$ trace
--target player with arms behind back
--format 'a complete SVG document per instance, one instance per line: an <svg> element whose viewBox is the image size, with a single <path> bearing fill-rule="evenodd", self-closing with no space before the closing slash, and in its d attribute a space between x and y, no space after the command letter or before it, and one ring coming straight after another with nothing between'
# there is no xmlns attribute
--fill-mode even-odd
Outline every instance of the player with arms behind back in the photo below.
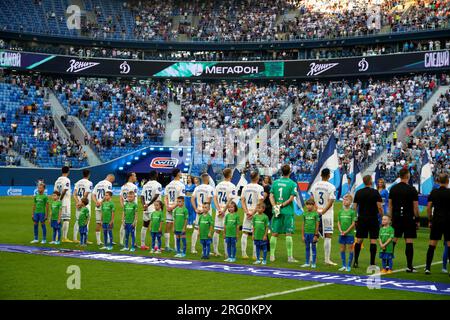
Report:
<svg viewBox="0 0 450 320"><path fill-rule="evenodd" d="M236 187L231 181L232 175L232 169L227 168L223 170L224 181L221 181L216 187L214 197L214 201L216 208L216 213L214 227L213 244L214 256L221 256L218 250L219 243L220 239L220 234L223 233L224 227L224 219L227 212L227 208L231 201L237 196ZM225 240L224 242L224 251L227 256L227 245Z"/></svg>
<svg viewBox="0 0 450 320"><path fill-rule="evenodd" d="M61 194L60 198L62 205L62 212L61 216L62 224L62 242L73 242L68 239L69 224L71 217L71 183L68 177L69 175L69 167L65 166L61 169L62 175L56 180L54 186L54 190L56 190Z"/></svg>
<svg viewBox="0 0 450 320"><path fill-rule="evenodd" d="M143 206L143 225L141 229L141 250L148 250L149 248L145 243L147 231L150 225L151 215L155 210L154 204L156 200L161 200L162 186L157 180L157 171L151 171L149 175L149 181L144 185L142 189L140 198Z"/></svg>
<svg viewBox="0 0 450 320"><path fill-rule="evenodd" d="M112 184L116 177L112 174L108 174L106 178L96 184L92 193L92 199L95 205L96 221L96 234L101 231L102 225L102 208L101 208L103 200L105 197L107 191L112 192ZM100 238L97 238L97 245L102 245Z"/></svg>
<svg viewBox="0 0 450 320"><path fill-rule="evenodd" d="M211 204L214 194L214 187L209 184L209 175L206 173L201 174L202 184L196 187L192 193L191 202L193 208L196 213L196 217L194 223L194 230L192 234L191 245L191 253L197 253L196 248L196 244L198 239L199 233L199 226L198 221L203 212L203 204L207 202ZM208 214L212 215L212 211L210 209Z"/></svg>
<svg viewBox="0 0 450 320"><path fill-rule="evenodd" d="M244 213L244 217L242 229L241 243L242 259L248 259L247 252L247 240L249 235L252 231L253 226L252 225L253 217L256 212L256 205L264 200L264 187L258 184L259 178L258 172L254 171L250 174L251 182L242 188L241 199L242 206ZM253 259L256 260L256 247L253 243Z"/></svg>
<svg viewBox="0 0 450 320"><path fill-rule="evenodd" d="M175 178L165 187L165 195L164 200L166 208L166 224L164 236L165 242L165 251L171 251L170 244L170 234L173 233L175 246L175 251L177 250L176 245L176 236L174 232L174 222L173 211L177 206L177 197L185 197L185 185L181 181L181 171L177 168L173 170L172 175Z"/></svg>
<svg viewBox="0 0 450 320"><path fill-rule="evenodd" d="M311 187L310 192L311 195L314 199L317 207L317 211L322 218L323 233L324 239L324 252L325 264L332 265L338 265L331 260L331 242L334 226L334 202L336 198L336 189L334 185L328 181L331 175L330 169L326 168L321 171L321 175L322 181L318 181Z"/></svg>
<svg viewBox="0 0 450 320"><path fill-rule="evenodd" d="M49 204L48 201L48 197L45 193L45 186L43 183L39 183L37 188L39 192L34 196L34 200L32 218L34 225L34 239L30 243L39 243L38 236L39 222L42 228L42 239L41 243L44 244L46 243L46 225L45 225L48 215Z"/></svg>
<svg viewBox="0 0 450 320"><path fill-rule="evenodd" d="M282 177L274 181L270 191L270 199L274 212L271 225L272 231L272 236L270 240L270 261L275 261L275 256L277 240L279 234L286 234L286 245L288 258L288 262L297 262L293 256L293 242L292 235L294 232L294 207L293 202L297 194L297 186L295 182L289 178L291 173L290 165L284 164L281 169Z"/></svg>
<svg viewBox="0 0 450 320"><path fill-rule="evenodd" d="M73 231L73 243L79 243L77 238L79 230L78 222L78 218L80 213L81 201L82 198L87 198L90 203L86 206L89 211L90 216L91 214L91 203L90 201L93 188L93 183L89 179L90 175L90 171L88 169L84 169L82 173L83 178L75 183L74 192L73 196L75 201L76 207L76 218ZM100 236L100 232L96 232L97 240ZM86 244L90 244L88 240Z"/></svg>

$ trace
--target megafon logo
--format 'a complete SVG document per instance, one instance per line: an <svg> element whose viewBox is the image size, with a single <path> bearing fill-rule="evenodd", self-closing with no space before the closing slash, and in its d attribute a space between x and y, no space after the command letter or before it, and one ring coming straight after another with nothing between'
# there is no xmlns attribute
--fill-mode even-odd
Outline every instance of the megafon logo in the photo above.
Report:
<svg viewBox="0 0 450 320"><path fill-rule="evenodd" d="M167 169L174 168L176 167L178 163L178 159L174 158L166 157L157 157L151 160L150 167L152 168Z"/></svg>
<svg viewBox="0 0 450 320"><path fill-rule="evenodd" d="M91 68L101 63L94 62L78 61L74 59L72 59L68 62L70 62L70 67L65 71L75 73Z"/></svg>
<svg viewBox="0 0 450 320"><path fill-rule="evenodd" d="M307 76L311 76L318 75L338 65L340 63L333 63L323 64L311 63L310 66L310 70L307 74Z"/></svg>

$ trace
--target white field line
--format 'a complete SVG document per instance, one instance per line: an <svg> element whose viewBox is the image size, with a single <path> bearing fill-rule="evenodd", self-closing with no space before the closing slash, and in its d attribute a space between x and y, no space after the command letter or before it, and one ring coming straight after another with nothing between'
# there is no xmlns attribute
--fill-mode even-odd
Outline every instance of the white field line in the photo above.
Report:
<svg viewBox="0 0 450 320"><path fill-rule="evenodd" d="M285 291L271 293L263 295L252 297L244 299L245 300L257 300L271 297L276 296L288 294L296 292L306 291L307 290L316 288L331 285L335 283L320 283L320 284L304 287L302 287ZM406 267L402 269L398 269L393 271L392 273L395 273L402 272L406 271ZM422 265L415 266L416 269L421 268L427 266L424 264ZM442 263L442 261L440 261L432 263L432 265L434 265ZM377 274L372 274L372 276L376 275L380 275L382 276L383 275L379 273Z"/></svg>

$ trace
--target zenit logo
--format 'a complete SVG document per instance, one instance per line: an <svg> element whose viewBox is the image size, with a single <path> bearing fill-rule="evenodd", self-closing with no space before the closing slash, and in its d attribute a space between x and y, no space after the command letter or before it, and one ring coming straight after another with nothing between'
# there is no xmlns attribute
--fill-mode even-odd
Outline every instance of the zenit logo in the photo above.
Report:
<svg viewBox="0 0 450 320"><path fill-rule="evenodd" d="M176 167L178 163L178 159L174 158L164 157L157 157L151 160L150 167L153 168L165 169L174 168Z"/></svg>

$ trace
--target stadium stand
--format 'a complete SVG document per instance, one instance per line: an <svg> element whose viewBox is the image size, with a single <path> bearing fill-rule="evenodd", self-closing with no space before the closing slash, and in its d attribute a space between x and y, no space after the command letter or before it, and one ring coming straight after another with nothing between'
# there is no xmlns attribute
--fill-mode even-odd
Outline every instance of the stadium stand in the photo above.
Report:
<svg viewBox="0 0 450 320"><path fill-rule="evenodd" d="M16 151L29 161L41 167L54 167L67 165L73 167L82 167L88 165L80 145L72 140L68 140L58 133L58 129L56 128L50 111L50 107L45 100L45 91L43 79L33 79L29 77L13 76L0 83L0 112L1 116L0 129L2 133L3 156L6 152L9 157L2 156L1 164L18 164L17 159L11 160L12 154L7 152L12 149Z"/></svg>
<svg viewBox="0 0 450 320"><path fill-rule="evenodd" d="M79 2L84 6L82 10L95 12L83 20L81 30L67 29L65 8L69 5L69 0L29 0L19 1L5 0L0 3L0 28L4 30L75 37L86 36L96 39L130 39L150 41L173 40L216 41L266 41L352 37L387 32L407 32L448 27L449 2L443 0L383 1L379 7L376 0L330 1L292 0L254 2L237 0L191 1L187 5L175 0L162 1L152 1L84 0ZM371 18L375 14L381 18Z"/></svg>
<svg viewBox="0 0 450 320"><path fill-rule="evenodd" d="M158 82L149 86L133 86L122 84L118 82L103 83L97 82L86 84L78 82L67 83L59 82L55 87L60 99L68 114L79 117L91 135L90 143L98 152L101 159L107 161L145 146L161 144L164 131L167 102L171 99L170 88L162 83Z"/></svg>

